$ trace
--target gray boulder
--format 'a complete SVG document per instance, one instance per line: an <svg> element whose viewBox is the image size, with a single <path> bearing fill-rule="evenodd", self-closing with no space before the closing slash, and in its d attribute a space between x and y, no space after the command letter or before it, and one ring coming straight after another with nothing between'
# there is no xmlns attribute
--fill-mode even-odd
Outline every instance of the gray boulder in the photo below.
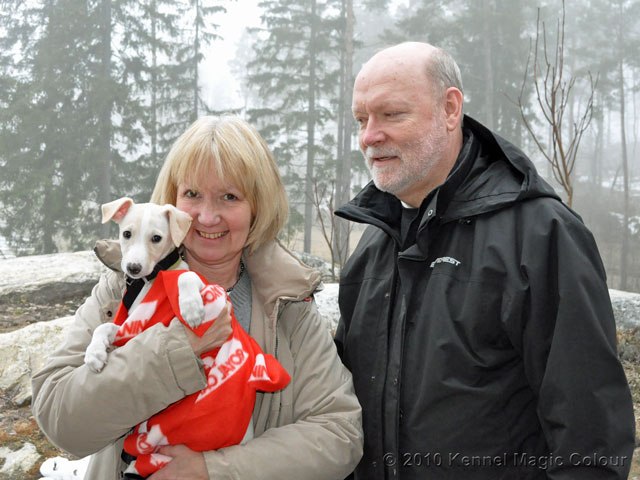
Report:
<svg viewBox="0 0 640 480"><path fill-rule="evenodd" d="M12 450L6 447L0 447L0 459L4 459L4 463L0 469L0 478L8 480L22 480L27 472L40 460L41 455L37 452L36 448L32 443L26 442L19 450Z"/></svg>
<svg viewBox="0 0 640 480"><path fill-rule="evenodd" d="M60 346L64 340L65 328L72 321L74 317L66 317L55 320L36 323L12 332L0 334L0 393L8 399L14 406L24 406L30 403L32 394L31 385L31 377L33 373L44 367L48 355Z"/></svg>
<svg viewBox="0 0 640 480"><path fill-rule="evenodd" d="M622 329L631 329L640 327L640 294L610 289L609 292L616 321L617 328Z"/></svg>
<svg viewBox="0 0 640 480"><path fill-rule="evenodd" d="M106 267L97 259L92 251L18 257L0 261L0 303L9 302L22 297L33 303L45 304L51 302L58 302L79 294L88 293Z"/></svg>
<svg viewBox="0 0 640 480"><path fill-rule="evenodd" d="M328 329L334 334L337 327L340 316L338 305L338 283L329 283L324 285L324 290L317 292L314 296L318 309L324 320Z"/></svg>
<svg viewBox="0 0 640 480"><path fill-rule="evenodd" d="M322 275L322 280L325 282L334 282L339 278L340 270L338 265L334 266L333 274L331 263L317 256L308 253L297 251L292 251L292 253L300 259L305 264L319 271Z"/></svg>
<svg viewBox="0 0 640 480"><path fill-rule="evenodd" d="M37 298L41 300L51 299L57 302L62 295L61 291L81 290L87 294L105 268L95 257L91 251L40 256L22 257L0 261L0 302L12 295L24 295L30 299ZM63 342L65 326L72 321L71 316L52 321L36 323L10 333L0 334L0 394L5 396L15 405L27 405L31 398L30 375L44 365L48 353L56 349ZM622 330L631 330L640 327L640 294L609 290L618 328ZM338 284L326 283L323 290L317 293L315 297L320 312L329 330L334 334L339 320L338 297ZM304 262L324 271L323 276L330 275L330 265L320 259L299 254Z"/></svg>

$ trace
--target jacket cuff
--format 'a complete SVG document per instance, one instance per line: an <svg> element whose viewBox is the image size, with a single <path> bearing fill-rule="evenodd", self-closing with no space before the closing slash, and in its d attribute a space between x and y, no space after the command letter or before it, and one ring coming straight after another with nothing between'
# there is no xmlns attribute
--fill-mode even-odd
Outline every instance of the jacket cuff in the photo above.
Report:
<svg viewBox="0 0 640 480"><path fill-rule="evenodd" d="M205 462L209 478L217 480L236 480L242 478L237 471L234 465L230 462L228 460L224 452L225 449L208 451L203 452ZM233 446L226 448L234 448Z"/></svg>
<svg viewBox="0 0 640 480"><path fill-rule="evenodd" d="M176 385L184 392L185 396L196 392L206 387L207 383L201 359L194 353L183 326L177 318L174 318L164 332L166 353L173 375Z"/></svg>

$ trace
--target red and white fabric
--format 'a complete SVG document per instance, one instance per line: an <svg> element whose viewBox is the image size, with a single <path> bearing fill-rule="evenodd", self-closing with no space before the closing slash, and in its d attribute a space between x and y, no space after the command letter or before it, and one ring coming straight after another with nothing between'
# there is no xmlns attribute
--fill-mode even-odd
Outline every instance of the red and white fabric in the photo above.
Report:
<svg viewBox="0 0 640 480"><path fill-rule="evenodd" d="M240 443L246 433L253 411L256 391L274 392L282 389L290 382L290 376L274 357L263 352L257 342L242 329L232 312L232 334L220 348L201 355L207 379L207 387L173 404L136 427L123 443L125 452L136 457L135 464L131 464L131 470L143 477L147 477L167 463L171 458L156 453L161 446L183 444L195 451L215 450ZM123 345L140 332L158 323L168 325L175 316L189 328L180 315L178 296L178 277L184 270L161 271L142 302L129 314L121 303L114 323L121 325L114 342L117 346ZM201 290L205 311L205 318L201 325L192 330L201 337L215 320L227 301L226 291L218 285L209 284Z"/></svg>

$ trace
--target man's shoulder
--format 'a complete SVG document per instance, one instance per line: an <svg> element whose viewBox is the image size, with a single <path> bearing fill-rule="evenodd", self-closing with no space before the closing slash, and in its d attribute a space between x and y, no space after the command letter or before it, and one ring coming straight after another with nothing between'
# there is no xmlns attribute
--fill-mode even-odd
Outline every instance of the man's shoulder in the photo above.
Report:
<svg viewBox="0 0 640 480"><path fill-rule="evenodd" d="M558 222L565 224L580 226L584 227L584 223L580 215L565 203L562 201L552 197L543 196L524 200L517 204L517 212L524 221L528 219L539 223Z"/></svg>
<svg viewBox="0 0 640 480"><path fill-rule="evenodd" d="M543 251L549 248L561 248L565 254L573 253L571 249L582 249L590 252L589 256L598 256L597 251L596 241L592 232L584 223L580 215L562 201L547 197L540 197L519 203L512 217L514 222L514 231L519 231L523 244L528 245L534 250Z"/></svg>

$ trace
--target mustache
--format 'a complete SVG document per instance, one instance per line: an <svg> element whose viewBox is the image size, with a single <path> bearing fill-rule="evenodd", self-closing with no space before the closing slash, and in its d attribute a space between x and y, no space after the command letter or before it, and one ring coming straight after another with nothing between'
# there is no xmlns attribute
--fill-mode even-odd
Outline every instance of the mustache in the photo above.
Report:
<svg viewBox="0 0 640 480"><path fill-rule="evenodd" d="M384 157L400 157L400 153L396 149L375 147L371 146L373 147L368 147L366 152L364 155L367 161L371 161L375 158Z"/></svg>

